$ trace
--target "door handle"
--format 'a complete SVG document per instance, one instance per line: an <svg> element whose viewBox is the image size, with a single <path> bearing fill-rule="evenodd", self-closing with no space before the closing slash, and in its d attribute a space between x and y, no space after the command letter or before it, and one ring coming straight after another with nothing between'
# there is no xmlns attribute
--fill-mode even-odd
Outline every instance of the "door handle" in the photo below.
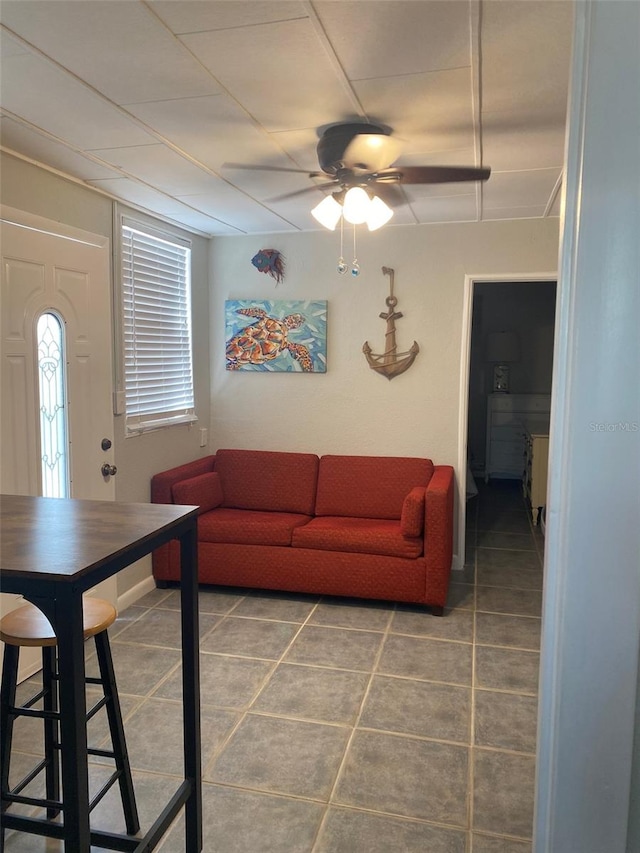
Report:
<svg viewBox="0 0 640 853"><path fill-rule="evenodd" d="M116 475L117 469L115 465L111 465L105 462L101 467L101 472L104 477Z"/></svg>

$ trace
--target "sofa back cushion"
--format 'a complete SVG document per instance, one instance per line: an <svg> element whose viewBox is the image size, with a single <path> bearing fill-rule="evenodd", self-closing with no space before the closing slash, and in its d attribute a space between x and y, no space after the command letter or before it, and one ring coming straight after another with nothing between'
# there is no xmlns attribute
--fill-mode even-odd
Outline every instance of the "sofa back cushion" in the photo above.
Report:
<svg viewBox="0 0 640 853"><path fill-rule="evenodd" d="M427 486L435 468L429 459L403 457L371 457L326 455L320 459L316 505L316 515L388 519L400 519L405 498L415 486Z"/></svg>
<svg viewBox="0 0 640 853"><path fill-rule="evenodd" d="M292 512L312 515L314 511L319 459L316 455L301 453L223 449L216 452L215 470L221 478L224 507L262 511Z"/></svg>

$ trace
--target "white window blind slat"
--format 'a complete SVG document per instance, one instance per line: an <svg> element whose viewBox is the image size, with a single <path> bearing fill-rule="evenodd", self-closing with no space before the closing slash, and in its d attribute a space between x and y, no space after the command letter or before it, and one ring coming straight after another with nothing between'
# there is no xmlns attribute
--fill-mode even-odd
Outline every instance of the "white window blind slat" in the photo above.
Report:
<svg viewBox="0 0 640 853"><path fill-rule="evenodd" d="M122 286L125 402L128 432L137 432L167 424L194 420L194 404L191 335L190 279L190 247L140 230L125 223L122 227Z"/></svg>

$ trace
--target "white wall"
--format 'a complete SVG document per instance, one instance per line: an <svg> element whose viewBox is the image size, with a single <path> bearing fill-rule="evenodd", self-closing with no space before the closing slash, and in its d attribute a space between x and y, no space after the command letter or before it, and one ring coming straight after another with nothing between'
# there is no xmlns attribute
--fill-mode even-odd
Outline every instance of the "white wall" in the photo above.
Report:
<svg viewBox="0 0 640 853"><path fill-rule="evenodd" d="M639 741L640 535L640 255L637 244L640 231L640 86L640 4L625 2L577 3L566 165L566 182L555 346L541 662L537 797L534 850L538 853L634 853L640 850L640 750L632 751Z"/></svg>
<svg viewBox="0 0 640 853"><path fill-rule="evenodd" d="M358 256L362 272L356 280L336 274L340 235L328 232L216 238L211 241L210 264L212 281L211 326L212 387L211 448L236 447L332 453L426 456L441 464L458 465L459 393L464 275L553 272L557 266L558 219L421 226L389 226L374 234L358 231ZM225 371L224 301L231 298L272 299L328 299L327 374L269 373ZM384 350L385 323L380 317L389 289L389 278L381 273L382 265L395 269L395 293L403 318L396 322L398 349L408 349L415 338L421 349L410 370L390 381L368 368L361 346L368 340L375 353ZM286 276L281 284L252 267L251 258L261 248L277 248L286 258Z"/></svg>

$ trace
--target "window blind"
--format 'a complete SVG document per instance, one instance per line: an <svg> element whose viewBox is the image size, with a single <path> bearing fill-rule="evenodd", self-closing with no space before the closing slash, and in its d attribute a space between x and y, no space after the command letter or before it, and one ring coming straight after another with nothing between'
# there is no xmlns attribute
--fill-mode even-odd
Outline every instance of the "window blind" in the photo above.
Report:
<svg viewBox="0 0 640 853"><path fill-rule="evenodd" d="M138 432L171 424L195 421L194 409L191 333L190 276L190 247L123 224L121 241L125 398L126 423L128 432Z"/></svg>

